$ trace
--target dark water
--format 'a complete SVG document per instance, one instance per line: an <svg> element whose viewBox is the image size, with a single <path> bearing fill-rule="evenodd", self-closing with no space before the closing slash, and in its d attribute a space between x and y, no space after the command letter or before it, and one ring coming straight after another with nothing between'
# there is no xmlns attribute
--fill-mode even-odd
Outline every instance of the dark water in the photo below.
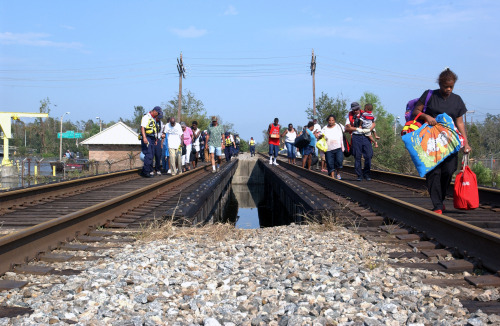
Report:
<svg viewBox="0 0 500 326"><path fill-rule="evenodd" d="M224 216L224 221L235 223L236 228L245 229L252 229L266 227L270 227L289 224L291 219L287 214L286 211L277 200L271 200L271 195L266 193L264 185L232 185L228 204Z"/></svg>

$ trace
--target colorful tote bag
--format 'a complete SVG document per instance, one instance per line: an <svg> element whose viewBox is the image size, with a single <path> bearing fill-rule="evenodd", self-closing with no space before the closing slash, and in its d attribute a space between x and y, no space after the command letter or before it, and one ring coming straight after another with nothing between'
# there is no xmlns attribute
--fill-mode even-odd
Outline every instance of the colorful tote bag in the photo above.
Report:
<svg viewBox="0 0 500 326"><path fill-rule="evenodd" d="M461 146L459 135L455 128L452 118L444 113L436 117L437 124L434 126L430 126L426 123L422 125L419 129L415 131L402 136L402 139L420 176L424 176L444 160L448 156L459 151Z"/></svg>

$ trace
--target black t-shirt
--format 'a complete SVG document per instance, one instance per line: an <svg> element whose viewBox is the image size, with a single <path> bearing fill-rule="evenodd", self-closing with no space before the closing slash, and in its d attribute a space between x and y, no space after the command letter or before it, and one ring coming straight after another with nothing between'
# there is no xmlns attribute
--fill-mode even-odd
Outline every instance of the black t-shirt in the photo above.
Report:
<svg viewBox="0 0 500 326"><path fill-rule="evenodd" d="M434 118L439 114L444 113L448 114L455 122L458 117L460 117L467 112L466 106L463 101L459 95L452 93L446 100L442 97L439 89L433 90L433 91L433 92L427 104L425 114L429 115ZM428 91L425 91L420 98L418 102L424 105L427 95Z"/></svg>

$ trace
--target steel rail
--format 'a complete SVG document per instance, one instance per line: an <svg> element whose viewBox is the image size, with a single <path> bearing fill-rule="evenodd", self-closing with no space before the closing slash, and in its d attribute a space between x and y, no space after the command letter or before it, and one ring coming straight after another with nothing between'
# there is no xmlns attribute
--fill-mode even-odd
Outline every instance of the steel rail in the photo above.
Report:
<svg viewBox="0 0 500 326"><path fill-rule="evenodd" d="M133 169L124 171L116 172L94 176L53 183L4 192L0 192L0 210L7 209L13 206L23 204L23 200L27 198L31 201L41 200L50 196L66 195L71 189L78 189L83 186L87 185L87 186L103 182L103 180L110 179L110 180L128 177L138 173L139 169Z"/></svg>
<svg viewBox="0 0 500 326"><path fill-rule="evenodd" d="M23 263L37 257L39 253L52 250L59 247L62 243L71 241L80 235L86 233L91 230L110 222L116 217L126 212L132 207L136 207L147 201L152 199L159 195L174 182L181 184L183 183L183 178L189 175L193 177L204 172L207 168L203 166L195 169L187 173L162 180L112 199L86 208L19 231L0 238L0 275L10 270L14 265Z"/></svg>
<svg viewBox="0 0 500 326"><path fill-rule="evenodd" d="M392 178L398 178L407 185L416 188L414 189L422 188L426 190L426 179L421 177L392 172L376 170L372 170L370 171L372 178L382 180L387 177ZM484 187L479 186L478 188L479 198L482 203L487 203L491 205L495 205L500 206L500 189ZM343 170L349 173L354 173L354 166L344 165ZM453 181L448 189L448 194L453 194L454 190L454 185Z"/></svg>
<svg viewBox="0 0 500 326"><path fill-rule="evenodd" d="M466 256L472 256L480 259L483 266L493 272L500 272L500 235L495 233L452 218L445 215L441 215L395 198L340 180L334 179L326 175L283 162L279 162L282 166L315 181L325 187L366 205L390 219L396 220L413 227L427 234L430 238L434 238L447 247L454 248Z"/></svg>

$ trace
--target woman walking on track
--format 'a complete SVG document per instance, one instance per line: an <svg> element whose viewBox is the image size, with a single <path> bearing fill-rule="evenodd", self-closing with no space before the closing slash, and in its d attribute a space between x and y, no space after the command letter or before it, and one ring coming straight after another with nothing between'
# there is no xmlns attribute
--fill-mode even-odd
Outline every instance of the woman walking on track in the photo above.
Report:
<svg viewBox="0 0 500 326"><path fill-rule="evenodd" d="M281 137L285 137L285 144L287 152L288 159L288 163L293 164L295 164L296 152L296 148L294 145L295 138L297 137L297 133L295 129L291 123L290 122L287 129L282 133Z"/></svg>
<svg viewBox="0 0 500 326"><path fill-rule="evenodd" d="M447 67L439 76L437 81L439 85L439 89L433 91L431 96L427 103L426 111L419 116L431 126L436 125L435 117L439 114L444 113L448 114L453 120L458 130L462 135L464 140L463 144L464 152L467 153L472 150L468 143L465 127L463 120L463 116L467 111L465 104L459 95L452 93L454 86L459 77ZM449 156L432 170L426 174L426 181L428 190L433 206L434 213L442 214L445 209L444 200L453 175L457 168L458 162L458 152ZM428 91L425 91L418 101L413 113L415 116L422 112Z"/></svg>
<svg viewBox="0 0 500 326"><path fill-rule="evenodd" d="M343 152L343 135L344 129L342 125L336 123L336 119L334 115L329 115L327 119L327 124L321 131L326 139L328 148L325 154L328 176L329 174L332 178L341 179L340 170L343 166L343 161L344 157Z"/></svg>

